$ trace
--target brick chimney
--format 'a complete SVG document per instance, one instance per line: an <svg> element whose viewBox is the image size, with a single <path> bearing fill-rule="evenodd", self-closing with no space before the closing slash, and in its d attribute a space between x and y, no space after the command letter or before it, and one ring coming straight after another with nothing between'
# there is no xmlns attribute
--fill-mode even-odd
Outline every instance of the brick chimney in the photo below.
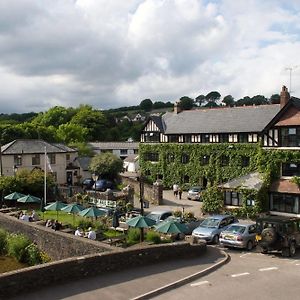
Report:
<svg viewBox="0 0 300 300"><path fill-rule="evenodd" d="M290 93L289 95L288 89L285 85L284 87L283 85L282 90L280 94L280 106L281 108L285 106L288 102L290 98Z"/></svg>
<svg viewBox="0 0 300 300"><path fill-rule="evenodd" d="M174 112L175 114L179 114L182 110L182 108L180 106L180 102L178 101L176 101L174 105Z"/></svg>

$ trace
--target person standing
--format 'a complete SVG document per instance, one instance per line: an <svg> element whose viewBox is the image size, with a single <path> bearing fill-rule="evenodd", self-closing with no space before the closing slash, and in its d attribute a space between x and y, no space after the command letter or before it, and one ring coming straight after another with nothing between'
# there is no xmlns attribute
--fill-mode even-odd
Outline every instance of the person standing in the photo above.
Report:
<svg viewBox="0 0 300 300"><path fill-rule="evenodd" d="M182 198L182 189L180 186L178 189L178 195L180 201Z"/></svg>
<svg viewBox="0 0 300 300"><path fill-rule="evenodd" d="M178 193L178 188L179 188L178 184L175 183L173 186L173 192L175 197L177 197Z"/></svg>

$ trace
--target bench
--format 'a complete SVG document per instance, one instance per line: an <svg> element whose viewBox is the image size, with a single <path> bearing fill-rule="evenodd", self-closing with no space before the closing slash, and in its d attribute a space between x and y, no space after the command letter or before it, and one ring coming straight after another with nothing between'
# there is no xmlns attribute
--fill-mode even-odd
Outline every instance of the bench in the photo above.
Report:
<svg viewBox="0 0 300 300"><path fill-rule="evenodd" d="M110 245L110 246L115 245L113 246L122 245L125 243L126 243L126 235L122 235L122 236L113 237L106 239L108 240L105 240L101 241Z"/></svg>

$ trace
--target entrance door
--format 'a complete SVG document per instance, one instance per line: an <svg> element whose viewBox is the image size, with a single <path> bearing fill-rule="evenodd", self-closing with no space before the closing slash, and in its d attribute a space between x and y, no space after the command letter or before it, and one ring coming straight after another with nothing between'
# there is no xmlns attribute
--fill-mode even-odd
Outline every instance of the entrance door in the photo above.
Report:
<svg viewBox="0 0 300 300"><path fill-rule="evenodd" d="M67 171L66 175L67 177L67 184L69 185L73 185L73 175L72 171Z"/></svg>

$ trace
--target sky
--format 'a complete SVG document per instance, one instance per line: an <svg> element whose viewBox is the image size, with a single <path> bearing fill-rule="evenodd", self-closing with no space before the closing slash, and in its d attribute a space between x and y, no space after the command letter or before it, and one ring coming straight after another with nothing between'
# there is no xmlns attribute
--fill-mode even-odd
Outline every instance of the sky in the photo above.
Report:
<svg viewBox="0 0 300 300"><path fill-rule="evenodd" d="M54 106L77 107L81 104L88 104L97 109L117 108L123 106L139 105L141 101L148 98L153 101L174 102L183 96L195 98L199 95L217 91L224 97L230 94L237 100L245 96L263 95L267 97L280 92L282 85L286 85L290 89L293 96L300 97L300 0L294 0L147 0L0 0L0 113L43 112Z"/></svg>

